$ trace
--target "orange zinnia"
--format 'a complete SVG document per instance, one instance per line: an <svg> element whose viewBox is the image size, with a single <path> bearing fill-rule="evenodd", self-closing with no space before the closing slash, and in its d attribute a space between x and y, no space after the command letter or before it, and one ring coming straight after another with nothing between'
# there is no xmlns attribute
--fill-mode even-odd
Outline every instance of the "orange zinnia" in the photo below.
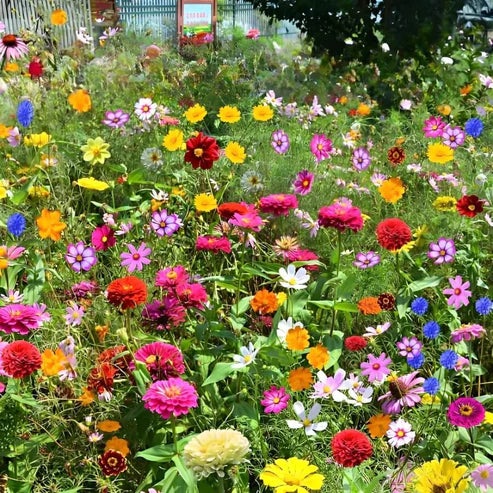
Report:
<svg viewBox="0 0 493 493"><path fill-rule="evenodd" d="M330 356L327 348L321 344L316 345L318 346L311 348L307 356L307 360L311 366L319 370L320 370L330 361Z"/></svg>
<svg viewBox="0 0 493 493"><path fill-rule="evenodd" d="M128 442L127 440L116 437L112 437L111 439L106 442L105 448L104 450L105 452L109 450L114 450L119 451L125 458L130 452L130 450L128 446Z"/></svg>
<svg viewBox="0 0 493 493"><path fill-rule="evenodd" d="M265 289L264 290L258 291L255 295L250 301L250 304L253 310L262 314L266 314L275 312L278 307L278 299L275 293L270 292Z"/></svg>
<svg viewBox="0 0 493 493"><path fill-rule="evenodd" d="M358 308L360 312L366 315L375 315L381 312L381 309L378 303L378 299L375 297L367 297L362 299L358 303Z"/></svg>
<svg viewBox="0 0 493 493"><path fill-rule="evenodd" d="M89 94L86 90L80 89L69 95L68 101L73 108L78 112L88 112L91 108L91 99Z"/></svg>
<svg viewBox="0 0 493 493"><path fill-rule="evenodd" d="M391 203L395 203L402 198L405 192L405 187L404 189L403 183L400 178L396 177L394 178L390 178L384 181L378 190L383 199L387 202Z"/></svg>
<svg viewBox="0 0 493 493"><path fill-rule="evenodd" d="M134 276L127 276L127 277L116 279L109 284L107 290L107 298L109 302L115 306L123 309L134 308L139 305L145 303L147 298L147 287L145 282Z"/></svg>
<svg viewBox="0 0 493 493"><path fill-rule="evenodd" d="M288 378L288 382L292 391L301 391L309 388L313 382L313 378L310 369L305 367L301 367L290 371Z"/></svg>
<svg viewBox="0 0 493 493"><path fill-rule="evenodd" d="M113 432L118 430L122 427L118 421L110 420L105 420L96 424L96 426L100 431L107 432Z"/></svg>
<svg viewBox="0 0 493 493"><path fill-rule="evenodd" d="M372 416L369 421L367 425L371 438L377 438L385 436L386 432L388 431L391 420L391 416L383 414L377 414L379 415Z"/></svg>
<svg viewBox="0 0 493 493"><path fill-rule="evenodd" d="M309 341L310 337L308 331L301 327L298 326L289 330L286 336L286 341L288 349L300 351L306 349L309 345Z"/></svg>
<svg viewBox="0 0 493 493"><path fill-rule="evenodd" d="M46 209L43 209L40 216L36 219L40 237L44 239L48 237L54 241L59 241L61 238L61 232L68 226L64 223L60 222L61 212L59 211L50 211Z"/></svg>

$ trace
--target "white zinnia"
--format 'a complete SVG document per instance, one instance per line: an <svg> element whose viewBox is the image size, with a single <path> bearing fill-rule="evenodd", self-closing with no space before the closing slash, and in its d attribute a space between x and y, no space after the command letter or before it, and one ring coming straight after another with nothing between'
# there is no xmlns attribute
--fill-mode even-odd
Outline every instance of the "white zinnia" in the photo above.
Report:
<svg viewBox="0 0 493 493"><path fill-rule="evenodd" d="M305 412L304 405L298 401L294 403L293 408L300 421L292 420L286 420L288 427L292 429L304 428L306 436L315 436L317 431L322 431L326 429L328 424L327 422L312 423L318 416L321 410L321 405L317 403L313 405L307 416Z"/></svg>
<svg viewBox="0 0 493 493"><path fill-rule="evenodd" d="M281 286L288 288L295 289L304 289L308 286L305 284L309 281L310 277L307 273L306 269L301 268L296 271L294 264L289 264L286 270L285 268L279 268L279 275L284 280L280 282Z"/></svg>

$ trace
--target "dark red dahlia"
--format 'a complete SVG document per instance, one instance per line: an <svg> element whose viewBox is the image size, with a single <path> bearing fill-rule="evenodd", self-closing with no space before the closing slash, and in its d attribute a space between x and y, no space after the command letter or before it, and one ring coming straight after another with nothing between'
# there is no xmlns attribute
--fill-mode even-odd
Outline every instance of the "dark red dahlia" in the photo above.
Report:
<svg viewBox="0 0 493 493"><path fill-rule="evenodd" d="M2 352L2 366L4 371L10 376L14 378L24 378L30 375L41 367L41 355L38 349L32 344L23 340L18 340L7 345Z"/></svg>
<svg viewBox="0 0 493 493"><path fill-rule="evenodd" d="M471 217L475 217L479 213L483 212L483 208L484 200L480 200L476 195L469 195L471 196L464 195L456 204L456 208L460 215Z"/></svg>
<svg viewBox="0 0 493 493"><path fill-rule="evenodd" d="M408 225L403 221L397 218L388 218L379 223L376 229L378 243L384 248L391 251L397 250L401 248L412 239L412 232Z"/></svg>
<svg viewBox="0 0 493 493"><path fill-rule="evenodd" d="M220 156L220 150L218 145L216 139L206 136L200 132L196 137L191 137L186 143L185 162L191 163L193 168L209 169L212 168L213 162L218 160Z"/></svg>
<svg viewBox="0 0 493 493"><path fill-rule="evenodd" d="M39 57L35 56L37 57L33 57L28 67L28 71L32 79L36 79L42 76L43 72L43 66L41 61Z"/></svg>
<svg viewBox="0 0 493 493"><path fill-rule="evenodd" d="M367 345L367 340L364 338L360 336L351 336L346 338L344 342L344 346L350 351L358 351L364 349Z"/></svg>
<svg viewBox="0 0 493 493"><path fill-rule="evenodd" d="M115 450L109 449L103 455L98 458L98 463L102 471L105 476L116 476L123 472L127 470L127 465L125 456L120 452Z"/></svg>
<svg viewBox="0 0 493 493"><path fill-rule="evenodd" d="M395 307L395 297L390 293L383 293L378 296L378 300L377 301L381 309L386 311L390 311L394 309Z"/></svg>
<svg viewBox="0 0 493 493"><path fill-rule="evenodd" d="M373 453L372 445L368 437L360 431L353 429L346 429L336 434L333 438L331 444L332 451L335 462L344 467L355 467L371 457Z"/></svg>

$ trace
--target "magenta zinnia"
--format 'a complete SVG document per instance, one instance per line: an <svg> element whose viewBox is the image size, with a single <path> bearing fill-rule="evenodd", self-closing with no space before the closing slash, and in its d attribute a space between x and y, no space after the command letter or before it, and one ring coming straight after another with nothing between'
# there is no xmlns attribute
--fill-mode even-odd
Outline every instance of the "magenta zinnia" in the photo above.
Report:
<svg viewBox="0 0 493 493"><path fill-rule="evenodd" d="M157 341L143 346L135 353L135 359L146 364L146 366L153 380L160 380L177 376L185 371L182 354L177 347L169 344Z"/></svg>
<svg viewBox="0 0 493 493"><path fill-rule="evenodd" d="M260 210L265 213L271 213L277 216L283 215L286 216L289 214L289 210L297 208L298 204L296 196L288 194L274 194L265 197L261 197L259 201Z"/></svg>
<svg viewBox="0 0 493 493"><path fill-rule="evenodd" d="M404 406L412 407L421 401L420 395L424 392L423 386L419 386L424 382L424 378L420 377L416 378L418 372L416 371L409 374L396 378L392 378L389 383L389 392L379 397L378 401L383 400L382 409L385 414L398 414Z"/></svg>
<svg viewBox="0 0 493 493"><path fill-rule="evenodd" d="M470 428L481 424L485 417L485 409L481 403L473 398L463 397L456 400L450 404L447 414L447 418L450 424L465 428Z"/></svg>
<svg viewBox="0 0 493 493"><path fill-rule="evenodd" d="M16 333L23 335L29 334L31 330L39 328L42 324L42 320L39 315L38 310L32 306L20 304L11 304L0 308L0 330L7 334Z"/></svg>
<svg viewBox="0 0 493 493"><path fill-rule="evenodd" d="M342 197L341 199L337 199L335 203L329 206L324 206L319 210L318 221L321 227L332 227L342 232L348 229L355 231L360 231L363 227L363 220L360 209L352 205L351 201Z"/></svg>

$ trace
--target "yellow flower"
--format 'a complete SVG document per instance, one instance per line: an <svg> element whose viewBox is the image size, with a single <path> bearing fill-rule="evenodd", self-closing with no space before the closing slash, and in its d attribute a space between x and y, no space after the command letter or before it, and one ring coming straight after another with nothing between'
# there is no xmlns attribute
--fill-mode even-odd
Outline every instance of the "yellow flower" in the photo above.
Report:
<svg viewBox="0 0 493 493"><path fill-rule="evenodd" d="M10 133L9 133L12 128L13 127L9 127L2 124L0 124L0 138L5 138L9 137Z"/></svg>
<svg viewBox="0 0 493 493"><path fill-rule="evenodd" d="M202 212L208 212L213 210L217 208L217 202L214 196L210 194L203 193L196 196L194 200L195 206L197 211Z"/></svg>
<svg viewBox="0 0 493 493"><path fill-rule="evenodd" d="M231 162L236 164L240 164L244 162L246 157L245 150L238 142L230 142L227 146L224 151L226 156Z"/></svg>
<svg viewBox="0 0 493 493"><path fill-rule="evenodd" d="M103 191L109 188L109 185L105 182L97 180L93 177L88 177L86 178L82 178L80 179L76 182L80 187L92 190L101 191Z"/></svg>
<svg viewBox="0 0 493 493"><path fill-rule="evenodd" d="M221 122L230 123L235 123L239 121L241 117L241 113L237 107L228 105L220 108L218 116Z"/></svg>
<svg viewBox="0 0 493 493"><path fill-rule="evenodd" d="M395 203L402 198L405 192L405 189L402 182L399 177L386 179L378 189L379 193L385 201L391 203Z"/></svg>
<svg viewBox="0 0 493 493"><path fill-rule="evenodd" d="M267 105L258 105L253 108L253 118L258 121L267 121L273 118L274 113L271 107Z"/></svg>
<svg viewBox="0 0 493 493"><path fill-rule="evenodd" d="M423 246L425 242L425 239L424 239L426 235L429 231L429 227L425 224L416 229L416 230L413 234L414 238L416 238L415 243L416 246L419 247Z"/></svg>
<svg viewBox="0 0 493 493"><path fill-rule="evenodd" d="M92 102L91 104L91 99L89 94L86 90L80 89L71 94L68 98L69 104L78 112L88 112L91 108Z"/></svg>
<svg viewBox="0 0 493 493"><path fill-rule="evenodd" d="M412 240L405 244L399 249L391 251L391 253L399 253L404 252L402 251L408 252L417 245L415 240Z"/></svg>
<svg viewBox="0 0 493 493"><path fill-rule="evenodd" d="M4 70L7 72L18 72L19 70L19 66L17 63L13 62L7 62L5 65Z"/></svg>
<svg viewBox="0 0 493 493"><path fill-rule="evenodd" d="M105 160L111 156L110 152L108 150L109 144L104 142L102 138L98 137L95 139L88 139L87 144L80 147L84 153L83 158L84 160L89 162L93 165L97 163L103 164Z"/></svg>
<svg viewBox="0 0 493 493"><path fill-rule="evenodd" d="M267 464L260 477L265 486L269 486L274 488L274 493L285 493L289 492L296 493L307 493L308 490L320 490L323 484L324 478L323 474L316 473L318 467L311 464L306 460L294 457L287 459L277 459L274 464Z"/></svg>
<svg viewBox="0 0 493 493"><path fill-rule="evenodd" d="M50 211L46 209L43 209L40 216L36 220L37 225L39 230L39 234L41 238L50 238L54 241L59 241L61 238L61 233L67 226L66 224L60 221L61 213L60 211Z"/></svg>
<svg viewBox="0 0 493 493"><path fill-rule="evenodd" d="M85 407L91 404L94 400L94 396L93 392L86 387L83 388L83 393L78 399L78 400L84 408Z"/></svg>
<svg viewBox="0 0 493 493"><path fill-rule="evenodd" d="M450 115L450 114L452 110L451 106L447 104L442 104L437 107L438 112L443 115L446 116Z"/></svg>
<svg viewBox="0 0 493 493"><path fill-rule="evenodd" d="M277 298L278 302L278 306L282 306L287 299L287 294L284 292L278 292L280 293L276 293Z"/></svg>
<svg viewBox="0 0 493 493"><path fill-rule="evenodd" d="M114 450L119 451L125 458L130 452L130 450L128 446L128 442L127 440L116 437L112 437L111 439L106 442L105 448L105 452L109 450Z"/></svg>
<svg viewBox="0 0 493 493"><path fill-rule="evenodd" d="M454 150L447 146L443 144L439 143L429 144L427 154L429 160L434 163L439 163L444 164L454 159Z"/></svg>
<svg viewBox="0 0 493 493"><path fill-rule="evenodd" d="M7 189L5 187L1 186L0 187L0 199L3 199L7 197Z"/></svg>
<svg viewBox="0 0 493 493"><path fill-rule="evenodd" d="M317 346L311 348L307 356L307 359L310 365L315 368L320 370L328 363L330 359L330 355L327 348L319 343Z"/></svg>
<svg viewBox="0 0 493 493"><path fill-rule="evenodd" d="M57 25L59 26L64 25L67 21L67 13L62 9L56 9L58 10L54 10L51 14L51 22L53 25Z"/></svg>
<svg viewBox="0 0 493 493"><path fill-rule="evenodd" d="M186 194L184 189L183 186L179 185L181 186L176 186L172 188L171 194L177 196L181 197L185 197Z"/></svg>
<svg viewBox="0 0 493 493"><path fill-rule="evenodd" d="M194 123L199 122L203 120L207 114L206 108L198 104L195 104L195 105L188 109L184 114L184 115L189 122Z"/></svg>
<svg viewBox="0 0 493 493"><path fill-rule="evenodd" d="M31 134L24 137L24 144L28 146L31 145L39 148L43 147L49 143L51 139L51 135L50 135L45 132L43 132L39 134Z"/></svg>
<svg viewBox="0 0 493 493"><path fill-rule="evenodd" d="M439 492L448 493L463 493L469 485L470 478L462 478L467 471L467 466L461 466L455 461L447 459L441 459L440 461L434 460L424 463L421 467L414 470L415 478L415 491L421 493L435 493Z"/></svg>
<svg viewBox="0 0 493 493"><path fill-rule="evenodd" d="M427 393L425 393L422 395L421 402L423 405L427 405L440 404L440 399L438 395L433 396Z"/></svg>
<svg viewBox="0 0 493 493"><path fill-rule="evenodd" d="M446 212L454 212L456 211L456 207L457 199L451 196L439 196L433 203L434 208L439 211Z"/></svg>
<svg viewBox="0 0 493 493"><path fill-rule="evenodd" d="M45 198L50 196L50 191L44 187L42 186L31 186L28 190L28 194L32 197L36 197Z"/></svg>
<svg viewBox="0 0 493 493"><path fill-rule="evenodd" d="M183 136L184 136L182 131L178 129L172 129L163 139L162 145L169 151L174 151L181 150L183 143Z"/></svg>
<svg viewBox="0 0 493 493"><path fill-rule="evenodd" d="M493 425L493 412L486 411L485 416L485 417L482 424L484 424Z"/></svg>

